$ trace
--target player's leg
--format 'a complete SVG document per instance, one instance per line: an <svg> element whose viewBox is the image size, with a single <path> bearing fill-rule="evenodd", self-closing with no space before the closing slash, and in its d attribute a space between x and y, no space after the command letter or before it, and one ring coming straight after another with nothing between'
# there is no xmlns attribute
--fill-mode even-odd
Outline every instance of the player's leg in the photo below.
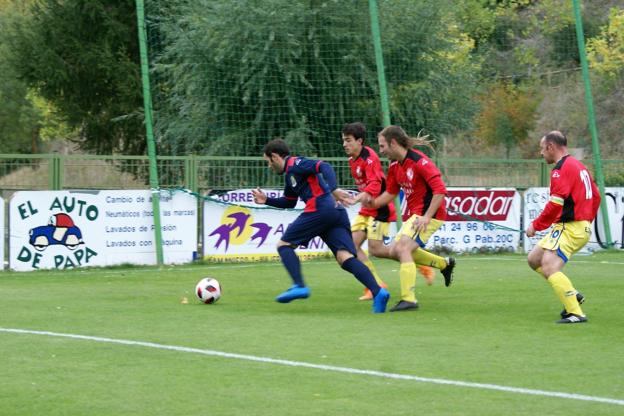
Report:
<svg viewBox="0 0 624 416"><path fill-rule="evenodd" d="M538 244L543 250L540 266L543 274L564 306L561 319L557 323L575 323L586 322L587 319L580 306L585 298L574 287L572 283L562 270L569 258L587 243L591 234L589 223L584 221L561 224L555 224L549 234L542 239Z"/></svg>
<svg viewBox="0 0 624 416"><path fill-rule="evenodd" d="M373 311L377 313L385 312L386 305L389 298L389 295L386 289L380 287L370 270L355 256L357 252L351 236L349 220L345 210L336 210L336 214L335 218L325 217L327 222L331 227L324 231L320 236L334 254L337 261L342 268L350 273L367 288L373 293Z"/></svg>
<svg viewBox="0 0 624 416"><path fill-rule="evenodd" d="M353 241L357 250L357 258L369 268L375 279L380 285L384 284L378 274L374 265L366 253L362 250L362 246L367 237L367 231L369 224L373 219L372 217L360 215L358 214L351 225L351 230L353 238ZM364 288L364 293L357 299L362 300L373 300L373 293L367 288Z"/></svg>
<svg viewBox="0 0 624 416"><path fill-rule="evenodd" d="M287 303L295 299L306 298L310 296L310 289L305 285L301 269L300 261L294 249L300 245L305 244L316 235L314 229L316 225L320 220L313 215L309 215L305 213L298 217L288 227L277 245L277 251L284 266L292 280L293 284L290 288L276 297L276 301L283 303Z"/></svg>
<svg viewBox="0 0 624 416"><path fill-rule="evenodd" d="M541 265L544 251L539 245L536 245L527 256L527 260L530 267L538 274L546 279L542 271Z"/></svg>
<svg viewBox="0 0 624 416"><path fill-rule="evenodd" d="M391 255L400 262L399 271L401 297L398 303L390 309L391 312L413 310L419 307L415 294L416 274L416 266L412 259L411 254L413 250L417 247L416 243L406 235L397 235L398 239L396 239L391 246Z"/></svg>
<svg viewBox="0 0 624 416"><path fill-rule="evenodd" d="M416 243L415 248L412 253L412 259L416 264L421 265L430 266L441 270L445 280L445 286L449 287L452 282L455 263L455 259L451 257L445 258L429 252L424 248L429 239L440 227L444 222L432 218L425 230L419 231L414 231L413 226L418 217L415 215L406 221L407 227L404 232Z"/></svg>
<svg viewBox="0 0 624 416"><path fill-rule="evenodd" d="M564 260L554 251L546 250L542 258L542 269L544 274L548 276L547 279L553 290L564 306L564 310L569 314L573 314L579 317L585 317L577 298L578 291L574 287L572 283L569 279L562 271L565 264Z"/></svg>
<svg viewBox="0 0 624 416"><path fill-rule="evenodd" d="M427 285L432 285L435 279L435 269L429 266L421 265L417 265L417 269L419 273L423 276Z"/></svg>
<svg viewBox="0 0 624 416"><path fill-rule="evenodd" d="M368 245L369 253L374 256L379 257L383 256L384 249L383 244L383 235L388 233L388 228L387 223L380 222L369 216L370 217L362 217L366 219L364 231L358 226L363 223L357 219L352 225L352 229L354 241L358 250L358 259L364 263L371 271L377 282L381 287L387 288L387 286L378 273L373 263L367 255L362 251L361 246L365 239L368 238ZM364 293L358 300L372 300L373 294L366 288ZM353 232L356 227L358 231Z"/></svg>

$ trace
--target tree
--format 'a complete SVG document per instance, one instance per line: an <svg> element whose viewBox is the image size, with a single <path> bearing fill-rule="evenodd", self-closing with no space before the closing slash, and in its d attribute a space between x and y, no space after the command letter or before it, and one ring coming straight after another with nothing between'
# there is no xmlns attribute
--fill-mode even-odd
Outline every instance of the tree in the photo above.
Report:
<svg viewBox="0 0 624 416"><path fill-rule="evenodd" d="M608 23L602 29L599 35L589 40L587 44L587 49L588 59L592 65L592 69L602 76L613 81L620 79L624 79L624 10L613 8L610 13Z"/></svg>
<svg viewBox="0 0 624 416"><path fill-rule="evenodd" d="M340 129L345 122L364 121L372 133L381 127L378 83L367 2L330 0L323 1L251 0L224 3L202 0L169 2L154 24L157 30L155 75L159 100L154 103L161 148L168 147L172 153L192 152L241 155L256 154L268 138L280 136L290 141L296 151L303 150L325 156L343 156L338 140ZM452 1L418 3L405 0L395 0L381 3L382 32L393 120L415 133L422 128L434 136L450 133L469 124L473 117L474 105L470 97L476 71L471 54L472 42L464 37L453 22ZM453 29L457 37L448 40L439 27Z"/></svg>
<svg viewBox="0 0 624 416"><path fill-rule="evenodd" d="M482 110L477 119L477 135L491 145L501 145L505 150L506 157L509 158L513 149L519 144L527 140L530 132L534 128L536 117L536 111L539 101L531 91L524 91L508 83L498 83L493 85L487 93L481 97Z"/></svg>
<svg viewBox="0 0 624 416"><path fill-rule="evenodd" d="M104 154L119 152L126 154L142 154L145 148L135 8L134 0L122 0L115 2L100 0L43 0L33 3L30 9L31 13L16 21L8 29L7 38L12 50L11 63L14 69L26 83L61 112L69 125L79 130L79 143L83 149Z"/></svg>

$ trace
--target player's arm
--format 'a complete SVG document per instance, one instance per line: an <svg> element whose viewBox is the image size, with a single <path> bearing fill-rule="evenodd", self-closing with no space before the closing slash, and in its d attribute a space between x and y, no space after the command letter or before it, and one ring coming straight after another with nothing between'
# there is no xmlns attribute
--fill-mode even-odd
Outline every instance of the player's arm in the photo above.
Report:
<svg viewBox="0 0 624 416"><path fill-rule="evenodd" d="M561 169L557 169L552 171L551 177L550 194L549 200L541 213L531 224L533 231L541 231L546 229L552 225L560 216L562 212L565 199L570 195L570 182L566 176L567 172Z"/></svg>
<svg viewBox="0 0 624 416"><path fill-rule="evenodd" d="M320 173L323 179L326 183L329 189L335 200L339 202L344 205L352 205L353 199L350 194L346 191L342 189L337 187L337 183L336 176L335 172L332 166L328 163L321 161L315 162L315 171Z"/></svg>
<svg viewBox="0 0 624 416"><path fill-rule="evenodd" d="M328 186L331 193L333 193L337 188L337 183L336 176L335 172L333 168L329 163L322 161L318 161L315 166L316 168L316 172L320 173Z"/></svg>
<svg viewBox="0 0 624 416"><path fill-rule="evenodd" d="M446 187L442 179L440 174L436 174L428 179L428 186L432 189L433 195L428 208L426 212L414 222L413 226L416 231L424 231L440 207L446 195Z"/></svg>
<svg viewBox="0 0 624 416"><path fill-rule="evenodd" d="M295 208L297 201L297 197L289 194L293 192L288 190L290 188L286 187L284 192L284 196L277 198L268 197L260 188L254 189L252 191L254 202L258 204L265 204L273 207L280 208Z"/></svg>
<svg viewBox="0 0 624 416"><path fill-rule="evenodd" d="M535 231L541 231L547 229L554 222L559 218L562 212L563 208L564 200L562 197L555 195L551 195L550 198L541 214L533 221L527 231L527 235L531 237L532 235L529 235L529 231L533 231L533 235L535 234Z"/></svg>
<svg viewBox="0 0 624 416"><path fill-rule="evenodd" d="M385 190L382 194L375 198L367 194L361 194L357 196L362 195L361 201L363 206L370 208L378 209L379 208L388 205L392 201L393 201L397 194L393 194Z"/></svg>

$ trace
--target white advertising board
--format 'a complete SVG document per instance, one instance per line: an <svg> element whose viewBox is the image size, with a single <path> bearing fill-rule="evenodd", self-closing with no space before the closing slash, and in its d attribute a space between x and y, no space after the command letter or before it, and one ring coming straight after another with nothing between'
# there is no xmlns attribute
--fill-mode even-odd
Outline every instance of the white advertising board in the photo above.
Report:
<svg viewBox="0 0 624 416"><path fill-rule="evenodd" d="M618 187L605 187L606 201L601 202L602 204L606 203L609 220L609 227L612 239L615 244L614 248L624 249L624 188ZM525 227L536 218L539 216L549 199L549 188L543 187L527 189L524 194L524 209ZM597 220L592 223L592 235L589 242L580 253L589 253L606 247L606 239L604 229L602 225L602 214L599 209ZM537 233L535 237L529 238L525 236L524 241L524 249L527 254L548 231L548 229Z"/></svg>
<svg viewBox="0 0 624 416"><path fill-rule="evenodd" d="M217 200L204 200L204 221L203 250L204 258L214 261L248 261L272 259L278 259L276 245L288 226L292 222L302 213L302 209L284 210L254 204L251 189L240 189L220 195ZM298 254L302 259L329 255L330 251L319 237L315 237L307 246L298 248ZM353 220L357 214L359 206L347 208L348 216ZM282 195L282 190L264 190L270 197L278 197ZM299 201L297 207L303 208L303 203Z"/></svg>
<svg viewBox="0 0 624 416"><path fill-rule="evenodd" d="M455 252L467 252L485 249L490 250L516 251L519 247L520 241L520 226L521 198L519 193L513 188L448 188L446 197L447 215L445 223L437 230L429 240L427 247L443 246L451 249Z"/></svg>
<svg viewBox="0 0 624 416"><path fill-rule="evenodd" d="M10 201L9 214L10 238L10 268L19 271L42 269L63 269L90 266L107 266L127 263L134 264L156 264L156 252L154 238L154 225L151 192L146 190L106 190L102 191L36 191L16 192ZM196 258L197 244L197 201L195 197L181 192L172 193L164 192L160 194L161 225L164 251L164 262L168 264L188 262Z"/></svg>

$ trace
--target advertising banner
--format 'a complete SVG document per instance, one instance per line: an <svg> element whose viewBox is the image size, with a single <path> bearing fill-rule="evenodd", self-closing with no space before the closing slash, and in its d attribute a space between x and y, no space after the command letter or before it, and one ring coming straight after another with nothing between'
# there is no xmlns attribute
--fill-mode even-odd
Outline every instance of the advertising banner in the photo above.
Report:
<svg viewBox="0 0 624 416"><path fill-rule="evenodd" d="M255 205L249 188L225 193L216 197L218 201L204 201L204 255L206 259L219 261L234 260L240 261L278 258L275 247L286 228L301 212L300 210L279 210ZM499 250L517 251L520 243L520 227L521 199L519 194L515 189L451 188L447 197L449 216L446 223L430 238L427 247L442 246L454 251ZM301 247L298 254L305 258L328 254L328 250L320 238L316 238L305 248ZM357 205L348 209L349 217L353 220L361 206ZM281 195L281 190L264 190L275 198ZM299 201L299 206L303 209L303 204ZM396 230L391 226L393 235Z"/></svg>
<svg viewBox="0 0 624 416"><path fill-rule="evenodd" d="M601 202L602 204L606 203L609 220L610 231L612 240L615 244L613 248L624 249L624 188L620 187L605 187L606 201ZM528 224L539 216L549 199L549 188L543 187L537 188L528 188L524 194L524 213L525 223ZM602 215L599 209L597 220L592 223L592 235L589 242L581 252L586 254L606 247L606 239L604 229L602 225ZM547 234L548 229L537 233L535 237L529 238L525 236L524 241L524 250L528 253L543 236Z"/></svg>
<svg viewBox="0 0 624 416"><path fill-rule="evenodd" d="M10 249L10 268L19 271L42 269L63 269L90 266L107 266L127 263L148 265L156 263L156 252L154 238L154 225L151 192L146 190L106 190L102 191L36 191L16 192L11 199L9 209ZM196 256L197 244L197 201L195 197L182 192L172 193L162 192L160 198L161 222L165 264L189 262Z"/></svg>
<svg viewBox="0 0 624 416"><path fill-rule="evenodd" d="M447 216L445 223L433 235L430 239L427 247L438 246L446 247L456 252L462 252L486 250L490 251L515 251L519 248L520 240L520 232L521 196L514 188L449 188L446 198Z"/></svg>
<svg viewBox="0 0 624 416"><path fill-rule="evenodd" d="M300 200L295 209L289 210L271 208L264 205L254 204L251 189L242 189L229 192L218 196L213 200L204 200L204 223L203 250L204 258L214 261L252 261L272 259L279 259L276 249L276 245L290 223L294 221L302 212L304 205ZM299 256L303 259L331 255L330 251L320 237L316 237L305 247L300 247L297 251ZM282 195L282 190L263 190L266 194L272 197L278 197ZM360 207L356 206L347 209L350 219L354 219Z"/></svg>

